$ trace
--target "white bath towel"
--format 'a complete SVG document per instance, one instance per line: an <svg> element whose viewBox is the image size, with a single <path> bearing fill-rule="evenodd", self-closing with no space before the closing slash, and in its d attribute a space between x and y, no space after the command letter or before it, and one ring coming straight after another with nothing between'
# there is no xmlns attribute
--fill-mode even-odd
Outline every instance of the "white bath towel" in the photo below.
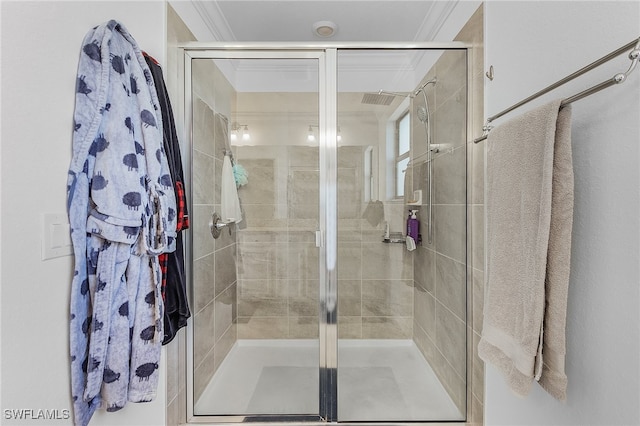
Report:
<svg viewBox="0 0 640 426"><path fill-rule="evenodd" d="M564 369L566 308L569 277L573 204L573 179L570 131L570 107L560 108L560 99L515 118L492 130L487 140L487 278L482 336L478 348L479 355L483 360L496 366L502 373L513 392L520 396L527 396L534 379L555 398L565 401L567 380Z"/></svg>
<svg viewBox="0 0 640 426"><path fill-rule="evenodd" d="M242 214L237 189L235 178L233 173L233 169L229 155L224 156L221 180L221 199L220 216L224 222L233 222L238 223L242 221Z"/></svg>

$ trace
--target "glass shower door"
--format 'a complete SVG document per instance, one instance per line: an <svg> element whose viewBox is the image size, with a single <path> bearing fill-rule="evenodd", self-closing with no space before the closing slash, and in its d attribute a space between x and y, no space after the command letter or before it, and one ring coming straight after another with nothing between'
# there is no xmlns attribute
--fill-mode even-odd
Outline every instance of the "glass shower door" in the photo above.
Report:
<svg viewBox="0 0 640 426"><path fill-rule="evenodd" d="M316 244L316 231L320 229L319 140L320 135L319 82L320 53L225 51L194 52L190 63L192 127L192 170L191 207L193 276L192 310L193 314L193 414L234 421L303 419L319 421L319 281L319 248ZM241 220L228 210L221 193L235 189L239 200ZM231 166L232 182L227 177L225 167Z"/></svg>
<svg viewBox="0 0 640 426"><path fill-rule="evenodd" d="M283 422L398 422L463 421L466 417L467 340L466 333L466 153L467 69L466 48L380 49L339 48L287 50L239 47L235 50L186 50L187 130L192 136L189 189L192 238L190 242L192 326L188 334L189 408L197 421L223 423L262 421ZM422 236L412 250L405 242L407 209L418 210ZM241 213L225 213L223 193L231 184L236 190ZM232 178L225 181L225 164L230 164ZM402 145L396 138L409 135ZM373 66L384 58L384 66Z"/></svg>
<svg viewBox="0 0 640 426"><path fill-rule="evenodd" d="M466 417L466 133L467 83L466 50L435 50L417 49L375 50L339 49L338 54L338 76L337 113L341 137L337 146L338 278L338 319L337 418L343 422L379 421L384 422L460 421ZM408 210L416 211L420 224L420 236L413 247L406 243Z"/></svg>

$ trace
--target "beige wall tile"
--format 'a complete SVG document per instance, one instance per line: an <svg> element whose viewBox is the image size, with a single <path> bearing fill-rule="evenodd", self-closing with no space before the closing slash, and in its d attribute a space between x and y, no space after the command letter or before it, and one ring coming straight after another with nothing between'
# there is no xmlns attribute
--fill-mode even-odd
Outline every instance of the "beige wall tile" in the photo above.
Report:
<svg viewBox="0 0 640 426"><path fill-rule="evenodd" d="M454 314L463 321L466 317L466 292L467 288L466 273L466 269L464 264L438 254L436 256L436 298Z"/></svg>
<svg viewBox="0 0 640 426"><path fill-rule="evenodd" d="M408 339L412 338L413 319L410 317L362 317L362 338L367 339Z"/></svg>
<svg viewBox="0 0 640 426"><path fill-rule="evenodd" d="M216 67L213 62L209 60L197 59L192 62L192 80L194 97L200 98L210 107L211 111L216 109L215 79L216 71ZM210 140L213 142L213 136Z"/></svg>
<svg viewBox="0 0 640 426"><path fill-rule="evenodd" d="M362 247L360 242L341 242L338 246L338 279L360 279L362 276Z"/></svg>
<svg viewBox="0 0 640 426"><path fill-rule="evenodd" d="M253 243L251 244L243 244L238 247L238 262L237 267L239 279L268 279L276 277L276 249L275 245L268 243Z"/></svg>
<svg viewBox="0 0 640 426"><path fill-rule="evenodd" d="M318 316L301 316L291 315L288 317L289 323L289 338L296 339L318 339L319 333Z"/></svg>
<svg viewBox="0 0 640 426"><path fill-rule="evenodd" d="M318 218L319 214L319 205L317 202L314 204L305 204L295 203L288 205L288 217L295 219L313 219Z"/></svg>
<svg viewBox="0 0 640 426"><path fill-rule="evenodd" d="M222 292L237 280L236 271L236 245L230 245L219 250L214 253L215 273L215 286L216 296Z"/></svg>
<svg viewBox="0 0 640 426"><path fill-rule="evenodd" d="M364 149L367 147L361 146L339 146L338 149L337 158L337 162L338 168L351 168L357 165L361 165L364 160Z"/></svg>
<svg viewBox="0 0 640 426"><path fill-rule="evenodd" d="M432 361L436 356L437 349L433 341L417 321L414 321L413 330L413 339L422 354L430 365L433 367Z"/></svg>
<svg viewBox="0 0 640 426"><path fill-rule="evenodd" d="M190 225L192 230L193 242L193 258L198 259L214 252L214 240L211 235L209 227L210 219L214 209L212 205L194 205L193 209L190 213Z"/></svg>
<svg viewBox="0 0 640 426"><path fill-rule="evenodd" d="M207 355L198 367L195 368L194 375L194 402L197 401L215 373L214 354L213 350L207 354Z"/></svg>
<svg viewBox="0 0 640 426"><path fill-rule="evenodd" d="M215 124L213 118L214 114L211 108L200 98L195 98L193 102L193 145L194 149L207 155L213 156L215 152L214 140L215 130L214 128Z"/></svg>
<svg viewBox="0 0 640 426"><path fill-rule="evenodd" d="M214 299L215 295L214 254L209 254L209 255L193 261L193 291L194 295L191 308L192 313L197 313Z"/></svg>
<svg viewBox="0 0 640 426"><path fill-rule="evenodd" d="M338 339L362 339L362 316L338 316Z"/></svg>
<svg viewBox="0 0 640 426"><path fill-rule="evenodd" d="M283 259L286 263L286 273L283 277L294 279L294 278L302 280L317 279L319 278L319 250L314 244L306 243L290 243L287 250L287 256Z"/></svg>
<svg viewBox="0 0 640 426"><path fill-rule="evenodd" d="M219 160L223 160L225 150L227 150L230 146L228 137L230 124L225 116L217 112L214 116L214 135L215 157ZM224 83L220 81L225 79L223 75L216 73L216 82L221 84L215 85L219 87Z"/></svg>
<svg viewBox="0 0 640 426"><path fill-rule="evenodd" d="M304 167L317 168L319 165L319 150L317 147L289 146L287 148L289 160L289 167Z"/></svg>
<svg viewBox="0 0 640 426"><path fill-rule="evenodd" d="M211 302L204 308L194 316L194 365L197 369L212 349L215 343L215 315L214 302Z"/></svg>
<svg viewBox="0 0 640 426"><path fill-rule="evenodd" d="M466 209L464 205L436 205L434 209L435 213L435 219L434 223L435 229L434 235L437 252L463 263L466 257Z"/></svg>
<svg viewBox="0 0 640 426"><path fill-rule="evenodd" d="M214 158L200 151L194 150L192 155L193 179L193 204L215 204L214 187Z"/></svg>
<svg viewBox="0 0 640 426"><path fill-rule="evenodd" d="M288 232L287 237L287 241L291 243L304 243L315 244L315 231L318 227L314 227L313 230L307 230L298 228L294 228L290 226Z"/></svg>
<svg viewBox="0 0 640 426"><path fill-rule="evenodd" d="M237 326L234 322L227 330L224 334L219 340L215 346L213 351L214 355L214 373L218 369L220 365L234 345L238 338L237 334L238 334Z"/></svg>
<svg viewBox="0 0 640 426"><path fill-rule="evenodd" d="M214 302L215 316L215 337L216 343L236 321L237 315L237 285L233 284L216 297Z"/></svg>
<svg viewBox="0 0 640 426"><path fill-rule="evenodd" d="M362 308L363 316L400 317L411 317L413 314L413 296L414 290L412 280L362 280Z"/></svg>
<svg viewBox="0 0 640 426"><path fill-rule="evenodd" d="M239 188L238 193L243 202L249 204L265 204L272 205L277 204L278 200L276 193L277 189L275 179L274 161L271 159L244 159L241 164L246 169L249 176L249 183Z"/></svg>
<svg viewBox="0 0 640 426"><path fill-rule="evenodd" d="M288 286L286 280L276 279L265 279L249 280L243 279L238 281L238 315L243 317L260 316L287 316L288 312Z"/></svg>
<svg viewBox="0 0 640 426"><path fill-rule="evenodd" d="M436 343L439 349L458 375L461 377L466 377L466 353L467 349L466 342L466 326L464 322L457 317L441 304L437 302L436 307Z"/></svg>
<svg viewBox="0 0 640 426"><path fill-rule="evenodd" d="M255 229L245 229L238 232L238 244L255 243L265 243L288 242L288 235L286 235L282 232L273 231L269 230Z"/></svg>
<svg viewBox="0 0 640 426"><path fill-rule="evenodd" d="M348 280L338 279L338 316L362 316L362 284L360 280Z"/></svg>
<svg viewBox="0 0 640 426"><path fill-rule="evenodd" d="M262 230L266 229L271 230L280 230L285 231L288 224L285 215L279 217L278 212L283 210L287 213L288 206L284 205L272 205L250 204L243 201L241 206L244 210L247 230Z"/></svg>
<svg viewBox="0 0 640 426"><path fill-rule="evenodd" d="M287 200L290 205L317 205L319 201L318 195L319 193L319 174L318 170L290 169L289 173L288 196Z"/></svg>
<svg viewBox="0 0 640 426"><path fill-rule="evenodd" d="M221 202L221 180L223 163L221 159L215 158L214 165L214 180L213 185L214 201L218 206ZM217 211L219 212L219 207Z"/></svg>
<svg viewBox="0 0 640 426"><path fill-rule="evenodd" d="M466 144L466 117L467 113L466 104L466 85L450 96L443 104L439 105L434 114L435 128L433 142L439 144L441 149L435 156L437 157L444 154L448 149Z"/></svg>
<svg viewBox="0 0 640 426"><path fill-rule="evenodd" d="M418 247L414 253L414 280L419 286L433 294L435 294L435 285L436 279L435 270L435 251L422 247Z"/></svg>
<svg viewBox="0 0 640 426"><path fill-rule="evenodd" d="M353 219L339 218L338 223L338 232L337 236L338 240L338 247L341 248L343 243L360 243L363 238L363 232L360 219ZM381 240L382 236L382 231L378 231L378 235ZM364 206L360 206L361 211Z"/></svg>
<svg viewBox="0 0 640 426"><path fill-rule="evenodd" d="M289 301L288 306L288 312L290 316L308 317L313 316L317 317L319 314L319 280L307 280L299 279L297 280L287 280L288 286L288 297Z"/></svg>
<svg viewBox="0 0 640 426"><path fill-rule="evenodd" d="M484 272L472 268L473 301L473 330L479 333L482 332L484 299Z"/></svg>
<svg viewBox="0 0 640 426"><path fill-rule="evenodd" d="M238 339L251 339L288 338L288 318L284 317L244 317L238 316Z"/></svg>
<svg viewBox="0 0 640 426"><path fill-rule="evenodd" d="M436 64L436 72L439 77L435 86L436 96L436 108L440 108L455 95L462 88L466 86L467 80L466 55L464 51L450 50L444 52ZM467 107L462 107L464 112ZM464 118L461 125L464 126Z"/></svg>
<svg viewBox="0 0 640 426"><path fill-rule="evenodd" d="M466 144L454 148L453 152L448 150L437 157L433 162L433 169L434 203L439 204L464 204L466 199L466 173L465 168Z"/></svg>
<svg viewBox="0 0 640 426"><path fill-rule="evenodd" d="M414 320L429 337L433 341L435 341L436 335L436 311L435 307L436 301L434 295L426 291L420 287L416 286L414 292Z"/></svg>
<svg viewBox="0 0 640 426"><path fill-rule="evenodd" d="M413 269L412 254L406 250L404 244L387 244L380 242L363 245L362 252L362 275L363 279L413 279Z"/></svg>

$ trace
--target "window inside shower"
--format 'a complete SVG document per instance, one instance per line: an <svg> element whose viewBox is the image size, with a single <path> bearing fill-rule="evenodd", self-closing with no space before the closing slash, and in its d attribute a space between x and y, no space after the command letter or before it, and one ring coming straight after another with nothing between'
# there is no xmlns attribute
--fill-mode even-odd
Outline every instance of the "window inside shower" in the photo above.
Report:
<svg viewBox="0 0 640 426"><path fill-rule="evenodd" d="M395 122L395 137L393 141L395 149L395 197L397 198L404 197L405 179L405 175L410 158L410 144L411 140L410 135L410 115L407 111L402 117Z"/></svg>
<svg viewBox="0 0 640 426"><path fill-rule="evenodd" d="M332 76L324 50L297 57L300 52L214 51L209 57L201 50L190 59L186 101L191 131L191 208L190 287L193 317L188 355L192 375L189 383L193 416L213 422L284 421L396 422L464 421L466 417L466 127L467 93L466 49L340 49L334 52L336 67ZM219 238L211 238L212 214L223 209L221 195L225 155L231 159L243 220L221 225ZM430 244L425 237L410 251L404 239L408 209L417 210L423 236L430 225L433 235ZM428 102L430 125L413 117ZM394 128L396 151L389 155L390 122ZM438 83L426 87L424 96L415 92L434 76ZM329 224L333 223L335 240L330 239ZM428 140L441 148L431 152ZM407 197L422 192L421 201ZM402 104L407 114L397 115ZM331 267L331 244L335 267Z"/></svg>

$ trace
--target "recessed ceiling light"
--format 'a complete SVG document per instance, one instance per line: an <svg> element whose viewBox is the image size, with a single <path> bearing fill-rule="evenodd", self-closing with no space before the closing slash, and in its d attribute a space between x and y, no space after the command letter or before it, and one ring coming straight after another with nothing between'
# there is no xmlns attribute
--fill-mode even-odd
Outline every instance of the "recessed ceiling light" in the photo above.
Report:
<svg viewBox="0 0 640 426"><path fill-rule="evenodd" d="M337 26L334 22L328 21L318 21L313 24L314 32L316 35L324 38L333 36L337 30Z"/></svg>

